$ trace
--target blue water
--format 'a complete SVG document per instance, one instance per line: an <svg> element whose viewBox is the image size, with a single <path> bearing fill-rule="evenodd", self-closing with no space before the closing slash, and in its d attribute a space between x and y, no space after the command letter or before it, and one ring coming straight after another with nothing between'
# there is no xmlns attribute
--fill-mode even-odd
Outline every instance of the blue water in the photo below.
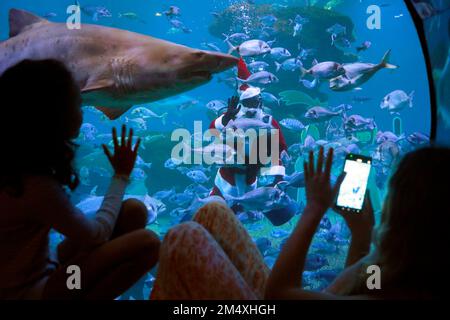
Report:
<svg viewBox="0 0 450 320"><path fill-rule="evenodd" d="M328 106L333 107L343 104L354 105L350 113L374 119L380 131L393 131L393 116L379 106L383 97L394 90L415 91L413 107L401 111L402 130L398 133L407 137L415 132L429 134L431 122L429 89L425 63L415 28L407 10L402 1L364 1L346 0L331 9L350 18L355 26L353 34L355 41L342 51L355 54L355 47L367 40L372 42L371 47L359 55L359 61L378 63L387 49L392 49L391 62L399 66L397 70L382 70L369 81L362 86L362 90L342 93L329 90L326 83L322 83L318 92L328 99ZM103 1L87 0L81 2L81 6L102 5L109 9L114 17L93 21L91 17L82 15L82 23L94 23L129 30L196 48L204 49L202 42L213 43L226 53L227 47L222 38L217 38L208 31L215 18L210 12L221 12L230 6L238 4L243 1L185 0L161 1L152 0L118 1ZM220 76L216 76L210 83L186 93L158 102L146 105L158 114L169 113L166 125L160 119L149 119L146 125L153 134L161 133L165 135L156 150L151 146L141 151L140 155L146 163L152 163L152 168L143 168L144 176L137 175L132 185L126 192L130 195L150 195L175 185L177 193L182 193L191 182L182 173L164 168L162 161L170 158L170 148L163 146L170 142L170 132L178 126L192 130L194 121L202 120L206 129L212 119L204 106L211 100L227 100L236 91L217 80ZM93 141L79 138L81 146L78 159L89 173L89 177L73 195L74 204L100 196L106 187L111 170L101 154L98 135L110 133L111 128L125 122L125 117L131 118L132 109L120 119L115 121L106 120L99 114L86 109L85 122L97 127ZM324 265L313 266L305 278L307 288L323 288L330 280L321 278L319 271L330 270L336 273L343 268L349 237L348 231L339 217L330 213L331 230L326 224L316 237L311 254L320 254L328 259ZM8 10L13 7L30 11L38 15L57 14L49 19L54 22L66 22L66 9L73 1L6 0L0 3L0 39L6 39L8 32ZM272 264L287 233L273 231L291 231L298 217L276 229L265 219L242 219L254 240L266 237L270 242L271 250L265 250L267 263ZM170 201L162 200L166 208L148 228L157 232L162 238L169 228L180 222L180 217L168 213L177 208L187 208L192 200L181 206L176 205ZM170 26L166 17L156 15L168 9L169 5L179 6L182 12L180 19L193 33L169 33ZM390 173L388 169L378 186L375 182L376 173L374 169L369 187L375 191L375 209L380 209L383 197L386 192L385 184ZM370 4L379 4L381 8L381 30L369 30L366 25L368 15L366 11ZM277 94L284 90L299 90L312 95L314 94L296 82L288 81L280 70L280 86L283 90L272 92L269 85L267 91ZM255 1L256 5L277 3L289 7L305 5L306 1ZM301 135L284 129L289 145L301 142ZM378 145L369 143L359 145L361 152L372 156ZM416 147L405 139L399 145L401 154ZM177 109L179 104L198 99L197 103L182 112ZM133 12L139 16L139 20L119 18L118 13ZM290 196L300 203L304 201L303 190L291 192ZM210 180L203 185L210 190L215 174L214 170L206 172ZM293 115L282 110L277 112L278 120ZM351 102L355 96L368 98L368 102L360 103ZM294 54L299 39L293 39L289 49ZM342 162L337 162L333 173L338 174L342 167ZM270 64L269 71L276 72L269 57L263 59ZM233 23L238 25L243 23L243 19L236 19ZM82 160L91 155L93 160L88 162ZM311 61L307 60L304 67L310 68ZM327 50L327 44L323 43L320 50ZM326 1L318 1L323 8ZM98 173L101 167L107 172ZM303 120L299 113L294 116ZM146 295L150 288L146 286ZM293 166L288 173L293 173ZM333 232L334 236L326 236Z"/></svg>

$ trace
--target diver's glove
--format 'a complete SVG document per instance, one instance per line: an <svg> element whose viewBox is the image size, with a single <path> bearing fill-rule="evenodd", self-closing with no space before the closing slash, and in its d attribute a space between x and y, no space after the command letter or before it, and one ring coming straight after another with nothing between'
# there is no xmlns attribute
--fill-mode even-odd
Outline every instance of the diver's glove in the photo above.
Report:
<svg viewBox="0 0 450 320"><path fill-rule="evenodd" d="M229 99L228 100L228 107L226 113L223 115L222 120L222 125L225 126L232 120L234 120L236 116L239 113L240 109L240 105L238 108L239 98L240 97L234 96Z"/></svg>

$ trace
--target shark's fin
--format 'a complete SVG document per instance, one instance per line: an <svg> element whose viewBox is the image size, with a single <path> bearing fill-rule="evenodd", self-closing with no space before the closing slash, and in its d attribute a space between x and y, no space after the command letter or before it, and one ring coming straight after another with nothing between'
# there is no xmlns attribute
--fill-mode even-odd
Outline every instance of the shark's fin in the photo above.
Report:
<svg viewBox="0 0 450 320"><path fill-rule="evenodd" d="M128 111L131 107L132 106L129 106L121 108L112 108L99 106L95 106L96 110L97 109L106 115L110 120L114 120L118 118Z"/></svg>
<svg viewBox="0 0 450 320"><path fill-rule="evenodd" d="M47 20L39 17L33 14L23 10L15 9L11 9L9 12L9 26L10 28L9 37L12 37L16 36L31 26L38 23L51 23Z"/></svg>

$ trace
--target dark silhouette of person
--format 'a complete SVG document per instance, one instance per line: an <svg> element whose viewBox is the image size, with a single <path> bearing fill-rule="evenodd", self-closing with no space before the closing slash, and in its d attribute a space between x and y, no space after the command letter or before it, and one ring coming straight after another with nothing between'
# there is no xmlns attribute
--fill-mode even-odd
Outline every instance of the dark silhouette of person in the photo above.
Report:
<svg viewBox="0 0 450 320"><path fill-rule="evenodd" d="M147 221L147 210L144 204L134 199L123 202L123 196L136 159L138 146L131 146L132 134L123 127L121 137L113 129L114 145L114 154L104 147L115 173L103 202L94 219L88 220L69 200L67 191L76 189L79 181L73 163L76 147L72 140L77 137L82 121L81 94L72 76L62 63L53 60L33 61L26 60L5 71L0 78L0 96L3 103L0 130L0 135L3 140L0 161L0 299L114 299L125 291L146 274L157 262L160 242L155 234L144 229ZM67 283L67 265L77 265L80 269L81 290L69 290ZM52 228L66 237L58 247L56 259L49 250L49 233Z"/></svg>

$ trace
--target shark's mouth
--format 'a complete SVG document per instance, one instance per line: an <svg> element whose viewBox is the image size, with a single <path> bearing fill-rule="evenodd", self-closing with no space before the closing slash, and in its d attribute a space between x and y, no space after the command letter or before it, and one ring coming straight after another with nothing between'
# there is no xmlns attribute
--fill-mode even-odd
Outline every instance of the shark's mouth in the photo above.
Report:
<svg viewBox="0 0 450 320"><path fill-rule="evenodd" d="M180 75L180 77L182 80L189 81L207 81L211 80L212 76L212 73L208 71L190 71L192 72L187 72Z"/></svg>

